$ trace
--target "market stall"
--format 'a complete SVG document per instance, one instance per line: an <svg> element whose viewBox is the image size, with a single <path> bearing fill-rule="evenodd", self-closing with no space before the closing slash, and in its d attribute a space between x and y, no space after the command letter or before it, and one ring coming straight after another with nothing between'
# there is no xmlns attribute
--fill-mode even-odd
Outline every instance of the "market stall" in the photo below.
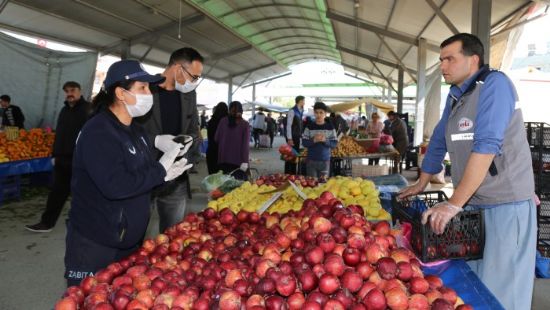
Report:
<svg viewBox="0 0 550 310"><path fill-rule="evenodd" d="M51 154L54 139L54 135L51 131L38 128L27 131L14 128L6 128L4 132L0 132L0 204L7 199L20 199L21 177L23 175L45 172L52 171Z"/></svg>
<svg viewBox="0 0 550 310"><path fill-rule="evenodd" d="M146 240L134 254L110 265L87 278L78 286L69 287L55 309L71 304L86 309L109 303L115 309L167 309L175 307L201 309L259 309L265 307L271 309L342 309L354 307L358 309L404 309L408 307L450 309L502 309L499 303L462 260L448 261L428 268L409 250L401 246L402 228L391 228L388 219L373 215L372 210L381 208L375 184L371 181L347 177L330 178L325 184L303 177L288 175L260 176L254 183L246 182L220 198L211 201L205 210L197 214L189 214L179 223L152 239Z"/></svg>

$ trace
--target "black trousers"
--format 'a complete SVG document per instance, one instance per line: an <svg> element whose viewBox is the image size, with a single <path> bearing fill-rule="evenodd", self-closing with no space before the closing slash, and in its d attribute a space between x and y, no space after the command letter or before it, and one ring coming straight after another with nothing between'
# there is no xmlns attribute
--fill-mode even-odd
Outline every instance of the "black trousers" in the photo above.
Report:
<svg viewBox="0 0 550 310"><path fill-rule="evenodd" d="M53 185L47 199L46 208L41 217L41 222L50 227L54 227L59 217L65 203L70 194L72 170L72 159L64 158L56 158L56 159L53 171Z"/></svg>
<svg viewBox="0 0 550 310"><path fill-rule="evenodd" d="M273 147L273 145L275 133L271 131L269 132L268 133L268 134L270 138L270 147Z"/></svg>
<svg viewBox="0 0 550 310"><path fill-rule="evenodd" d="M284 168L285 174L291 174L296 175L297 173L297 165L296 163L286 162L285 160L285 166ZM297 151L295 152L299 152L300 146L300 138L298 137L293 137L293 139L292 139L294 144L293 149Z"/></svg>
<svg viewBox="0 0 550 310"><path fill-rule="evenodd" d="M211 143L209 140L208 144L209 142L208 148L206 154L206 161L207 165L208 173L209 174L217 173L220 169L218 166L218 147L216 143L212 141Z"/></svg>

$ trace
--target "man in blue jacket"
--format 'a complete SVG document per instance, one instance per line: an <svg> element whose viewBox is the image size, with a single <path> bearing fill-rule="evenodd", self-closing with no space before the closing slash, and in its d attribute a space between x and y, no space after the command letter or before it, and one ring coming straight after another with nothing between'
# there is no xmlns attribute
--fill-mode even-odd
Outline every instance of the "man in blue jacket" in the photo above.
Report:
<svg viewBox="0 0 550 310"><path fill-rule="evenodd" d="M300 149L300 141L303 130L303 114L305 102L305 97L300 95L295 98L295 106L287 112L287 120L285 126L285 134L287 142L297 153ZM285 162L285 174L297 174L297 164L290 162Z"/></svg>
<svg viewBox="0 0 550 310"><path fill-rule="evenodd" d="M422 192L426 187L432 175L440 173L445 153L449 153L452 164L452 179L455 190L449 200L439 203L424 213L422 219L423 224L428 222L435 233L442 234L447 224L466 207L484 210L485 240L483 259L469 262L473 270L503 305L505 309L530 309L533 289L536 247L536 207L534 201L534 179L531 164L531 157L523 122L521 110L516 109L517 94L511 80L501 72L489 69L484 63L484 50L481 41L474 35L463 33L450 37L441 44L440 65L444 79L451 86L442 118L434 130L422 168L422 173L417 183L407 188L400 194L402 198Z"/></svg>

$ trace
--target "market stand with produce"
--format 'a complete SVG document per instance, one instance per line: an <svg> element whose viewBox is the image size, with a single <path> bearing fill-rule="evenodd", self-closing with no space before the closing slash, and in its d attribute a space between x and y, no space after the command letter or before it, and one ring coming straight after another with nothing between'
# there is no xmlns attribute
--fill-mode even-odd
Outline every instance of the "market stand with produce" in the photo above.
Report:
<svg viewBox="0 0 550 310"><path fill-rule="evenodd" d="M260 176L256 181L243 183L240 187L209 203L202 212L189 214L183 220L152 239L146 240L138 250L127 258L113 263L93 276L85 278L79 286L69 287L56 305L56 309L183 309L404 309L410 307L440 309L502 309L498 302L462 260L449 260L427 265L420 261L415 250L406 248L407 224L391 225L388 216L390 212L382 209L376 184L368 180L346 177L331 178L325 183L308 183L308 179L285 175Z"/></svg>
<svg viewBox="0 0 550 310"><path fill-rule="evenodd" d="M43 172L49 172L52 170L51 157L52 148L55 135L50 130L37 128L32 129L28 131L22 129L6 127L4 131L0 133L0 204L6 199L19 199L20 195L21 175Z"/></svg>

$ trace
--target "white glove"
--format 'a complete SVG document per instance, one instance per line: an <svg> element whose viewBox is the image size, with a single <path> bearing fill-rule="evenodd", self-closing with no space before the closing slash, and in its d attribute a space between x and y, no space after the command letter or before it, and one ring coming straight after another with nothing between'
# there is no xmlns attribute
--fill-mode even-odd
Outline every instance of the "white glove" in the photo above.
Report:
<svg viewBox="0 0 550 310"><path fill-rule="evenodd" d="M187 159L183 158L181 160L174 162L172 166L169 167L166 174L165 181L169 181L173 180L178 177L184 172L193 166L192 164L187 164Z"/></svg>
<svg viewBox="0 0 550 310"><path fill-rule="evenodd" d="M170 150L168 152L164 152L163 156L159 159L159 163L164 167L165 171L167 171L168 173L169 168L173 165L175 160L178 155L179 151L179 147L177 147Z"/></svg>
<svg viewBox="0 0 550 310"><path fill-rule="evenodd" d="M165 153L170 151L175 148L180 149L184 146L180 144L173 141L173 139L176 137L172 135L158 135L155 137L155 141L154 143L156 148Z"/></svg>
<svg viewBox="0 0 550 310"><path fill-rule="evenodd" d="M188 135L180 135L175 138L177 138L183 140L183 143L176 143L178 144L184 146L180 148L180 151L177 157L185 155L193 144L193 137Z"/></svg>
<svg viewBox="0 0 550 310"><path fill-rule="evenodd" d="M53 157L52 156L51 161L52 166L55 166L55 158Z"/></svg>
<svg viewBox="0 0 550 310"><path fill-rule="evenodd" d="M443 233L448 222L456 215L463 210L463 209L452 204L447 201L443 201L430 208L422 214L422 224L426 224L428 220L428 217L430 217L430 224L433 231L438 235Z"/></svg>
<svg viewBox="0 0 550 310"><path fill-rule="evenodd" d="M244 171L245 173L248 169L249 165L248 163L242 163L240 166L240 170Z"/></svg>

